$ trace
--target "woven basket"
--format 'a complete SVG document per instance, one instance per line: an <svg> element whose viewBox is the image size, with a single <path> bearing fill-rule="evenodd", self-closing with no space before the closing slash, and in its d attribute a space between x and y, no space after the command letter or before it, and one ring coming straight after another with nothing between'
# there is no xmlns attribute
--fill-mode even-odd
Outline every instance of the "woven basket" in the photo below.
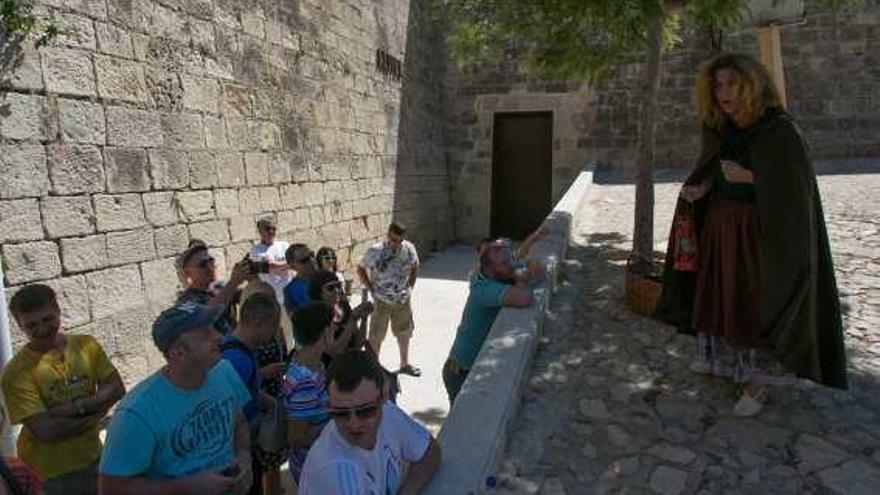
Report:
<svg viewBox="0 0 880 495"><path fill-rule="evenodd" d="M630 309L636 313L650 318L653 314L662 290L662 284L655 275L647 274L632 274L627 270L625 284L625 294L626 302Z"/></svg>

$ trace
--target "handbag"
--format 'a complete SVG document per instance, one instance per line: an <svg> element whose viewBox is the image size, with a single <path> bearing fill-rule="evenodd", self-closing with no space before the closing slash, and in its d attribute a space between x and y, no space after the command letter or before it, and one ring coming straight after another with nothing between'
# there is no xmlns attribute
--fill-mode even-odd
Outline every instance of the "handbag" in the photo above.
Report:
<svg viewBox="0 0 880 495"><path fill-rule="evenodd" d="M260 448L267 452L278 452L284 449L288 443L287 426L288 426L286 414L283 405L280 400L275 400L267 414L262 415L259 421L259 426L257 434L257 443Z"/></svg>
<svg viewBox="0 0 880 495"><path fill-rule="evenodd" d="M697 263L698 247L695 224L691 205L685 208L675 217L673 231L674 253L674 262L673 267L676 271L689 272L697 271Z"/></svg>

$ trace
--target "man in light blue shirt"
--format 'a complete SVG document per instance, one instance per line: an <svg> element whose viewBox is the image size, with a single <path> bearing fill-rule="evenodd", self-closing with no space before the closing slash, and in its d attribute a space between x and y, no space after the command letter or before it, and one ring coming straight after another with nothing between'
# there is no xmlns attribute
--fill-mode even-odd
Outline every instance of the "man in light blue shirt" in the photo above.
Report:
<svg viewBox="0 0 880 495"><path fill-rule="evenodd" d="M222 306L204 306L190 302L177 305L161 313L153 325L153 340L167 360L167 365L137 385L120 403L109 427L105 449L100 464L100 492L104 495L158 495L175 493L200 494L245 494L251 485L251 462L248 430L242 409L250 399L249 393L231 365L219 359L220 334L213 329L213 323L223 310Z"/></svg>
<svg viewBox="0 0 880 495"><path fill-rule="evenodd" d="M500 243L490 243L481 251L479 270L471 276L469 294L450 354L443 368L443 379L451 404L455 400L475 360L498 313L502 307L521 307L529 305L532 300L532 293L528 285L528 280L516 276L514 265L510 250Z"/></svg>

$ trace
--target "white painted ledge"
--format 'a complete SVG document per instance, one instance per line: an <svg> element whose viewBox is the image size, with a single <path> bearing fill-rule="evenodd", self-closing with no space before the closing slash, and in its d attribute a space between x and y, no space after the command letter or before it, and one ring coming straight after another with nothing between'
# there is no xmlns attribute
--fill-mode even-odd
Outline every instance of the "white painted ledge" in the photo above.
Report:
<svg viewBox="0 0 880 495"><path fill-rule="evenodd" d="M548 278L534 289L534 303L526 308L505 308L499 313L475 362L440 432L438 440L443 452L443 460L439 470L423 493L427 495L462 495L484 493L487 478L495 473L505 448L508 431L520 402L523 382L531 365L533 355L542 331L545 312L556 287L560 268L572 231L593 180L593 169L590 165L581 173L543 223L547 234L533 246L530 258L541 260L548 268Z"/></svg>

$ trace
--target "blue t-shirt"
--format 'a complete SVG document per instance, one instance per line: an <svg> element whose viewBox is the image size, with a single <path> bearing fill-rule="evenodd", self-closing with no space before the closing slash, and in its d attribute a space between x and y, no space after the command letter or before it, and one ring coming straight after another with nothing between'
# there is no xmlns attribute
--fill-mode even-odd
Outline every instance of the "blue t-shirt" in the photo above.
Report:
<svg viewBox="0 0 880 495"><path fill-rule="evenodd" d="M499 311L503 305L503 299L507 290L511 285L486 277L481 273L477 272L470 277L470 290L450 353L454 361L463 368L468 369L472 366Z"/></svg>
<svg viewBox="0 0 880 495"><path fill-rule="evenodd" d="M306 278L297 276L286 285L283 291L284 297L284 305L288 312L293 312L296 308L309 302L309 282Z"/></svg>
<svg viewBox="0 0 880 495"><path fill-rule="evenodd" d="M110 424L100 464L100 472L105 475L123 477L143 476L149 478L181 478L206 470L221 471L235 462L234 441L237 414L251 397L232 367L226 360L221 360L208 373L202 386L195 390L185 390L172 385L160 370L141 382L122 399Z"/></svg>
<svg viewBox="0 0 880 495"><path fill-rule="evenodd" d="M222 346L222 357L231 364L249 392L251 399L244 407L243 411L248 422L255 420L258 416L260 411L259 402L261 386L261 376L256 351L250 351L242 341L232 335L228 335L224 339Z"/></svg>

